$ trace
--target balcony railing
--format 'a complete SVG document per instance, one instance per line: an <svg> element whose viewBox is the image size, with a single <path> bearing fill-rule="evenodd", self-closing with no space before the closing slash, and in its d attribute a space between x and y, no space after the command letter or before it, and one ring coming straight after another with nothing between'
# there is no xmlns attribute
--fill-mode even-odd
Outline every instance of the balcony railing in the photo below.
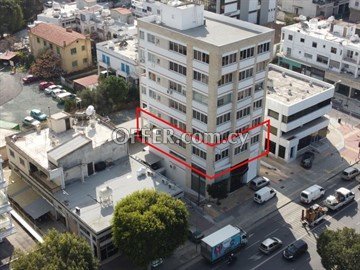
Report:
<svg viewBox="0 0 360 270"><path fill-rule="evenodd" d="M49 180L48 176L43 174L38 171L34 172L30 172L30 176L34 179L40 184L48 190L53 193L59 191L61 188L61 186Z"/></svg>

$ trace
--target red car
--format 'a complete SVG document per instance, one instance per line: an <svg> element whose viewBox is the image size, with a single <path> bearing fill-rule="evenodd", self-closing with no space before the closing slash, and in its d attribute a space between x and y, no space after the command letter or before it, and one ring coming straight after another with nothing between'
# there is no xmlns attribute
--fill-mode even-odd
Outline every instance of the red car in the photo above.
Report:
<svg viewBox="0 0 360 270"><path fill-rule="evenodd" d="M48 87L52 85L54 85L54 83L52 82L43 81L39 83L39 90L43 90Z"/></svg>
<svg viewBox="0 0 360 270"><path fill-rule="evenodd" d="M27 75L26 77L22 78L23 83L26 84L32 83L38 80L38 78L33 75Z"/></svg>

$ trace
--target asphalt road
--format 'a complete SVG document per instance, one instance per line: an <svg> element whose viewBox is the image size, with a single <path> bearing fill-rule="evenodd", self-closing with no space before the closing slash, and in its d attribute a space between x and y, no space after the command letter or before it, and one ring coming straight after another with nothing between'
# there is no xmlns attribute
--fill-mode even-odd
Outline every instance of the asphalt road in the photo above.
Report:
<svg viewBox="0 0 360 270"><path fill-rule="evenodd" d="M311 229L302 226L300 221L301 211L305 207L296 201L289 204L262 220L252 230L248 231L249 243L237 253L237 261L231 266L227 265L225 261L220 262L212 266L203 259L185 269L192 269L196 270L207 269L237 269L252 270L259 269L264 270L293 269L306 270L314 269L318 270L323 269L320 258L316 251L316 236L320 234L325 228L336 229L346 227L344 226L355 228L360 234L360 217L358 204L360 200L360 192L357 187L358 182L345 182L339 179L336 183L328 183L329 186L323 185L327 190L326 196L333 193L334 190L342 186L350 188L355 194L355 201L336 212L330 213L322 223ZM298 239L302 239L308 243L309 248L308 252L292 263L283 259L281 253L285 247ZM279 237L283 242L282 248L269 255L262 254L258 249L261 242L271 236Z"/></svg>

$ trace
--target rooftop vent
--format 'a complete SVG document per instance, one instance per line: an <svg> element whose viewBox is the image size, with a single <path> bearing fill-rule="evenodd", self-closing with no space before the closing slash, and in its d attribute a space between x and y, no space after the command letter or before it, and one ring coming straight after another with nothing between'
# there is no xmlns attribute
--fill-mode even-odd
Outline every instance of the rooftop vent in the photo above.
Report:
<svg viewBox="0 0 360 270"><path fill-rule="evenodd" d="M78 215L80 215L80 208L79 207L75 207L75 213Z"/></svg>

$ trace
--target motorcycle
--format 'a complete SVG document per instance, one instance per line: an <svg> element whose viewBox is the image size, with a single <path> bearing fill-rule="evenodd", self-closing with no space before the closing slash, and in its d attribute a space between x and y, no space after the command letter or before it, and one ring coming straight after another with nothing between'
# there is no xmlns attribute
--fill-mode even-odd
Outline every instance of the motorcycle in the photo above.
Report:
<svg viewBox="0 0 360 270"><path fill-rule="evenodd" d="M233 254L230 254L229 258L227 260L227 264L230 265L234 263L236 261L237 257L232 253Z"/></svg>

